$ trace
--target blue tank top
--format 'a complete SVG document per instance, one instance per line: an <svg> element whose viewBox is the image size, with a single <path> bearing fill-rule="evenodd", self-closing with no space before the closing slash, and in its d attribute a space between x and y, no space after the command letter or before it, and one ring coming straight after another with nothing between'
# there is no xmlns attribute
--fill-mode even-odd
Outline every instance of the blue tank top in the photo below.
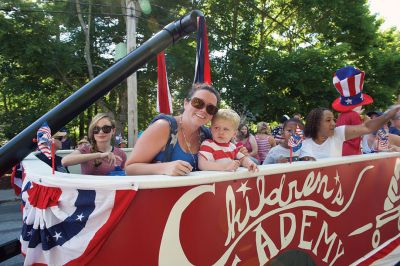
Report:
<svg viewBox="0 0 400 266"><path fill-rule="evenodd" d="M197 170L198 157L197 153L193 155L182 150L182 149L179 144L179 142L177 142L174 147L171 156L171 161L177 160L181 160L189 162L192 166L194 171ZM161 151L154 159L155 162L164 162L164 159L165 151Z"/></svg>
<svg viewBox="0 0 400 266"><path fill-rule="evenodd" d="M169 115L159 114L150 122L153 123L159 119L164 119L168 121L170 126L170 135L164 151L162 151L154 158L153 162L168 162L176 160L183 160L190 163L193 167L193 171L197 171L198 158L197 153L192 155L191 153L187 153L183 151L179 144L177 140L178 128L177 123L175 118ZM203 140L212 138L210 129L202 126L200 128L200 142L204 141Z"/></svg>

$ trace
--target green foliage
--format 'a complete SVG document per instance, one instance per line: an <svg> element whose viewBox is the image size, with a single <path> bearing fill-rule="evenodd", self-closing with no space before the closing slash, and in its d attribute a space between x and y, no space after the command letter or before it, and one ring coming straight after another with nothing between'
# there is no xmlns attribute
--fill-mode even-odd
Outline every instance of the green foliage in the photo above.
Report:
<svg viewBox="0 0 400 266"><path fill-rule="evenodd" d="M394 29L382 32L377 29L382 22L369 13L367 1L281 0L229 0L225 1L209 0L188 1L180 0L154 0L150 2L149 12L138 14L137 27L137 42L139 46L167 24L194 9L199 9L206 15L209 40L213 85L220 90L224 104L231 107L253 124L259 121L275 121L284 113L290 115L298 112L304 115L317 106L330 107L332 101L339 96L332 84L332 75L335 70L346 65L355 65L366 72L364 91L372 96L376 102L369 109L383 109L393 103L399 93L400 69L400 34ZM0 129L0 139L9 139L88 82L90 78L87 64L84 57L85 39L77 14L75 1L41 1L3 0L0 4ZM80 6L83 19L86 23L90 22L90 47L94 76L98 75L115 63L112 57L115 44L126 40L126 30L123 1L96 0L82 1ZM179 113L185 96L193 81L196 43L193 35L178 42L165 50L169 83L174 100L174 113ZM87 126L92 116L105 107L114 113L122 129L126 128L126 85L123 83L67 125L80 139L87 131ZM157 65L155 60L150 60L138 73L138 90L139 130L144 129L156 112Z"/></svg>

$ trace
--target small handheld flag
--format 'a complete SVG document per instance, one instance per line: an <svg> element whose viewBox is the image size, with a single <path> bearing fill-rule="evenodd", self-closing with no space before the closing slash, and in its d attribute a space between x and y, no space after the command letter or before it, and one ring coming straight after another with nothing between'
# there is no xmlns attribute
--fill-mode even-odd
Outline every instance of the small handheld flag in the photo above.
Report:
<svg viewBox="0 0 400 266"><path fill-rule="evenodd" d="M38 148L42 154L43 153L48 159L52 160L52 174L54 174L55 168L55 146L53 141L51 137L51 130L48 125L47 122L44 122L37 132L37 138Z"/></svg>
<svg viewBox="0 0 400 266"><path fill-rule="evenodd" d="M288 145L290 148L290 163L292 162L293 152L295 152L301 148L302 146L302 140L301 136L296 134L297 133L292 133L288 141ZM296 130L297 132L297 129Z"/></svg>
<svg viewBox="0 0 400 266"><path fill-rule="evenodd" d="M376 135L377 145L377 150L380 151L385 151L389 149L389 147L388 132L383 128L382 128L378 130Z"/></svg>
<svg viewBox="0 0 400 266"><path fill-rule="evenodd" d="M51 154L51 142L52 144L51 135L51 131L47 123L48 122L44 122L37 132L37 137L38 149L49 159L53 158L52 157Z"/></svg>
<svg viewBox="0 0 400 266"><path fill-rule="evenodd" d="M304 136L303 129L302 131L298 125L297 124L295 134L299 136L300 136L301 139L304 140Z"/></svg>

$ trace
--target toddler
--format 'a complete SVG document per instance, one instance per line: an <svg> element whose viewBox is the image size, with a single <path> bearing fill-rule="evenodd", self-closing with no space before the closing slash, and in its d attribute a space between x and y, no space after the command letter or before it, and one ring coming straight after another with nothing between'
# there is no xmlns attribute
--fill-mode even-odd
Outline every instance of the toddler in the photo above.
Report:
<svg viewBox="0 0 400 266"><path fill-rule="evenodd" d="M211 170L234 171L240 166L246 167L250 172L258 171L258 167L250 158L239 151L239 147L238 147L230 141L236 136L238 127L240 122L240 117L235 111L228 109L220 109L213 117L211 127L212 139L208 139L203 142L200 147L198 161L199 170Z"/></svg>

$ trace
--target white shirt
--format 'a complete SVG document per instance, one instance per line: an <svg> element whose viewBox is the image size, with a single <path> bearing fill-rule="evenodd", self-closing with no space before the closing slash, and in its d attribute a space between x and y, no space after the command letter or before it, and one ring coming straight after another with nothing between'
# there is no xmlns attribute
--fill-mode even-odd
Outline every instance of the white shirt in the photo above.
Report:
<svg viewBox="0 0 400 266"><path fill-rule="evenodd" d="M340 126L335 128L334 135L326 139L322 144L316 144L312 138L308 138L305 140L303 142L302 150L316 159L328 158L335 157L342 157L342 147L345 140L345 126Z"/></svg>
<svg viewBox="0 0 400 266"><path fill-rule="evenodd" d="M282 147L281 145L277 145L271 149L268 153L266 158L263 162L263 165L268 164L274 164L282 157L290 157L290 149L288 148ZM292 157L297 157L302 158L307 156L312 157L312 155L307 153L305 150L304 152L303 145L300 149L295 152L292 153Z"/></svg>

